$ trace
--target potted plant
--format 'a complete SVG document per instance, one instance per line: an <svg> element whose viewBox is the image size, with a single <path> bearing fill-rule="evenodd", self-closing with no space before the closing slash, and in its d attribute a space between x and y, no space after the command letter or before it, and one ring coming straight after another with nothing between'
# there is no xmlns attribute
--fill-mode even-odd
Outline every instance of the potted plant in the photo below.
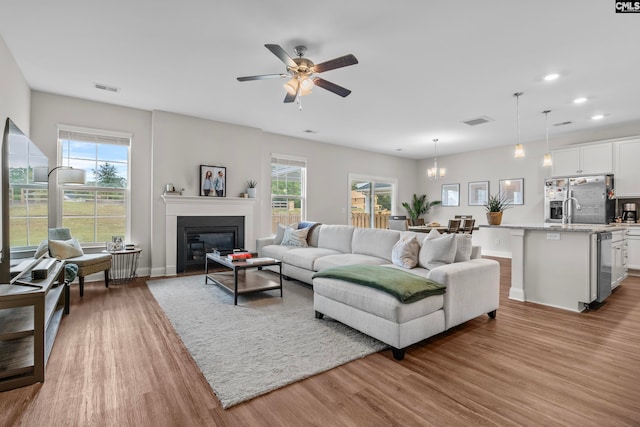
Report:
<svg viewBox="0 0 640 427"><path fill-rule="evenodd" d="M511 207L510 203L507 199L505 195L501 196L497 194L489 196L485 209L487 210L486 214L487 220L489 225L501 225L502 215L503 211Z"/></svg>
<svg viewBox="0 0 640 427"><path fill-rule="evenodd" d="M409 215L410 219L412 225L417 225L417 220L421 215L429 213L430 209L433 207L441 204L441 201L429 201L426 194L419 196L413 194L411 203L406 202L402 202L402 206L406 209Z"/></svg>
<svg viewBox="0 0 640 427"><path fill-rule="evenodd" d="M247 194L248 192L249 198L255 198L256 196L256 191L257 181L253 180L249 180L248 183Z"/></svg>

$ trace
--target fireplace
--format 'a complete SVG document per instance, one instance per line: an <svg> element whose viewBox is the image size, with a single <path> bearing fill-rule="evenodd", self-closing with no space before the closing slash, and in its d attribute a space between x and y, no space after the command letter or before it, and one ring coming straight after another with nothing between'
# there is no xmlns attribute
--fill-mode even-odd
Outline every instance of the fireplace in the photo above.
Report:
<svg viewBox="0 0 640 427"><path fill-rule="evenodd" d="M177 273L183 272L188 268L204 268L206 253L217 250L224 254L232 252L235 248L243 248L245 240L244 231L245 216L177 216L177 250L176 269Z"/></svg>

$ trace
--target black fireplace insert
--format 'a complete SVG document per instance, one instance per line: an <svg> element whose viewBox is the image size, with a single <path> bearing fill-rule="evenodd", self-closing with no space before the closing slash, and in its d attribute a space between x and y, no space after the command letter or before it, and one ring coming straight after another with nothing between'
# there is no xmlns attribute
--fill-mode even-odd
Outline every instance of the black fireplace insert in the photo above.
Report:
<svg viewBox="0 0 640 427"><path fill-rule="evenodd" d="M231 253L235 249L244 248L244 216L182 216L177 218L177 273L183 272L187 269L204 269L206 254L216 250L223 254Z"/></svg>

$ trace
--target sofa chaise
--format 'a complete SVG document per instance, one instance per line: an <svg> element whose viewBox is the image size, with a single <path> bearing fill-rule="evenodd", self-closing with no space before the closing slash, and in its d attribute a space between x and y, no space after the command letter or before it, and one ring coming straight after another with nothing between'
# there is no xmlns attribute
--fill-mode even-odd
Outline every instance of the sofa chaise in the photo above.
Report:
<svg viewBox="0 0 640 427"><path fill-rule="evenodd" d="M313 286L316 317L321 318L326 315L390 345L396 359L401 360L408 346L442 332L485 313L494 319L499 303L499 266L498 261L480 258L480 247L471 245L471 235L453 235L425 234L393 230L358 228L346 225L315 224L307 229L306 240L297 242L299 246L283 243L285 233L280 228L277 235L258 239L257 246L258 255L283 260L282 272L286 279L293 278ZM431 296L406 304L382 290L354 284L338 278L313 276L318 272L350 265L378 266L400 270L443 285L446 289L444 294ZM415 266L398 259L398 249L406 242L418 245Z"/></svg>

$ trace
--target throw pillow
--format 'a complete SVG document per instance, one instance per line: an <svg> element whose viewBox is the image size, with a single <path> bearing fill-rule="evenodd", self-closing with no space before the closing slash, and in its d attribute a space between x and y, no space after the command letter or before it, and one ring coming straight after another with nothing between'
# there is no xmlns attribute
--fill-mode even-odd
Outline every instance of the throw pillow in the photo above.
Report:
<svg viewBox="0 0 640 427"><path fill-rule="evenodd" d="M287 227L290 227L295 229L298 228L298 224L296 223L288 225L283 225L279 223L277 225L276 235L274 240L274 244L276 245L280 245L281 244L284 237L284 233Z"/></svg>
<svg viewBox="0 0 640 427"><path fill-rule="evenodd" d="M308 228L300 229L295 229L288 227L284 232L284 236L281 245L288 246L305 247L309 246L308 245L306 240L309 229Z"/></svg>
<svg viewBox="0 0 640 427"><path fill-rule="evenodd" d="M39 245L34 254L34 258L36 258L37 259L46 254L48 254L49 249L48 246L48 240L43 240Z"/></svg>
<svg viewBox="0 0 640 427"><path fill-rule="evenodd" d="M309 246L316 247L318 246L318 242L320 229L321 225L320 223L316 223L309 227L307 238L307 242Z"/></svg>
<svg viewBox="0 0 640 427"><path fill-rule="evenodd" d="M454 262L462 262L471 260L472 246L472 236L469 234L456 234L456 253Z"/></svg>
<svg viewBox="0 0 640 427"><path fill-rule="evenodd" d="M439 238L443 236L437 229L431 229L429 233L427 235L425 239L435 239Z"/></svg>
<svg viewBox="0 0 640 427"><path fill-rule="evenodd" d="M82 249L77 239L73 238L68 240L49 240L48 242L49 250L52 256L59 259L67 259L80 256L84 254Z"/></svg>
<svg viewBox="0 0 640 427"><path fill-rule="evenodd" d="M431 269L447 264L454 263L456 252L456 234L447 234L437 238L431 238L428 236L424 241L419 253L418 261L420 266Z"/></svg>
<svg viewBox="0 0 640 427"><path fill-rule="evenodd" d="M415 236L409 235L405 235L393 246L392 253L392 262L396 265L410 269L415 267L418 262L418 256L420 249L420 245Z"/></svg>

